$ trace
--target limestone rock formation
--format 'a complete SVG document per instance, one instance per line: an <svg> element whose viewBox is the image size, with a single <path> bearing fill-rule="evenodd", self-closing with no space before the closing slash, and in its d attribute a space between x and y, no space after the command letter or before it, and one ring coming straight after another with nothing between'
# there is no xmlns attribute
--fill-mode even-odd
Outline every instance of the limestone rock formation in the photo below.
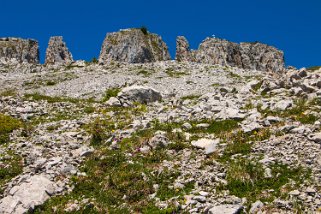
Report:
<svg viewBox="0 0 321 214"><path fill-rule="evenodd" d="M8 61L14 59L21 63L25 62L29 63L38 64L39 62L39 48L38 41L30 39L13 38L11 37L9 38L0 38L0 58L2 58L6 61Z"/></svg>
<svg viewBox="0 0 321 214"><path fill-rule="evenodd" d="M46 51L46 55L45 64L68 64L74 61L72 55L68 49L65 42L63 41L63 37L61 36L54 36L56 37L51 37L49 41L48 47Z"/></svg>
<svg viewBox="0 0 321 214"><path fill-rule="evenodd" d="M184 36L178 36L176 42L176 60L180 62L183 61L190 61L191 59L191 53L189 44L187 40Z"/></svg>
<svg viewBox="0 0 321 214"><path fill-rule="evenodd" d="M189 50L189 46L187 40L183 37L177 37L177 48L176 59L179 61L187 61L210 64L214 64L225 65L247 69L255 70L268 71L281 72L284 68L284 56L283 52L271 46L257 42L253 43L234 43L229 41L216 38L206 38L200 45L198 50L192 51Z"/></svg>
<svg viewBox="0 0 321 214"><path fill-rule="evenodd" d="M170 60L170 57L167 46L160 36L148 32L147 34L140 29L128 29L124 30L119 31L121 32L108 33L103 43L102 48L100 53L99 62L103 64L109 63L112 61L117 61L131 63L144 63L160 61Z"/></svg>

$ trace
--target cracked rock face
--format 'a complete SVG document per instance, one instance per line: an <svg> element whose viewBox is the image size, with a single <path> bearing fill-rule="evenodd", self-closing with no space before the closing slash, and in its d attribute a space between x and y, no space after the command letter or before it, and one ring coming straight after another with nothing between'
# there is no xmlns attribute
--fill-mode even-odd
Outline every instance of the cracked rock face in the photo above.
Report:
<svg viewBox="0 0 321 214"><path fill-rule="evenodd" d="M39 48L38 41L30 39L12 38L0 38L0 58L4 59L4 61L8 61L15 60L19 63L23 63L24 62L28 63L37 64L39 63Z"/></svg>
<svg viewBox="0 0 321 214"><path fill-rule="evenodd" d="M63 41L63 37L59 36L54 36L56 37L51 37L49 41L48 47L46 51L46 55L45 64L68 64L74 61L72 55L68 49L65 42Z"/></svg>
<svg viewBox="0 0 321 214"><path fill-rule="evenodd" d="M130 63L144 63L170 60L170 57L167 46L160 36L150 33L145 34L139 29L126 29L119 32L112 33L108 33L103 43L102 48L100 53L99 62L103 64L107 64L113 61L125 62Z"/></svg>
<svg viewBox="0 0 321 214"><path fill-rule="evenodd" d="M187 61L200 63L213 64L217 64L225 66L239 67L239 68L255 70L279 72L284 70L284 56L283 52L271 46L256 42L254 43L242 43L238 44L229 41L216 38L206 38L200 45L198 50L189 51L189 46L187 40L183 37L179 36L177 39L177 46L176 59L179 61Z"/></svg>

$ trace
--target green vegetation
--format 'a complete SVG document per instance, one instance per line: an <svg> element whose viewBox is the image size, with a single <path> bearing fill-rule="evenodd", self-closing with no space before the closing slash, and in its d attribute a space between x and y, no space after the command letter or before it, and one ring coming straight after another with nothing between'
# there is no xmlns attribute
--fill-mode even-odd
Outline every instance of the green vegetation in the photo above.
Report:
<svg viewBox="0 0 321 214"><path fill-rule="evenodd" d="M306 69L309 71L315 71L321 68L321 66L312 66Z"/></svg>
<svg viewBox="0 0 321 214"><path fill-rule="evenodd" d="M282 197L282 193L285 193L291 190L291 187L288 187L288 189L284 189L286 184L287 184L291 181L295 181L295 186L299 187L298 186L305 181L310 177L311 171L303 169L303 167L289 167L285 165L277 163L270 166L271 172L272 177L266 177L264 168L262 164L257 161L253 160L252 161L244 158L242 158L229 162L229 166L227 174L227 181L228 183L225 187L229 190L231 194L241 198L246 197L249 205L260 199L263 202L271 202L277 197ZM271 189L274 191L267 191Z"/></svg>
<svg viewBox="0 0 321 214"><path fill-rule="evenodd" d="M9 152L8 154L1 154L1 156L8 155L11 157L9 158L7 158L1 161L0 162L1 167L0 168L0 194L2 194L4 190L3 188L6 183L11 179L16 176L22 173L22 170L23 166L21 157L12 153Z"/></svg>
<svg viewBox="0 0 321 214"><path fill-rule="evenodd" d="M285 110L286 111L272 111L268 109L263 110L261 105L257 106L258 111L266 116L270 115L277 116L285 118L290 118L294 120L299 121L304 124L312 124L319 119L319 118L314 115L310 114L305 114L305 111L309 110L314 108L314 105L318 105L318 101L319 100L315 99L309 102L307 100L303 99L299 99L294 101L295 106L293 108Z"/></svg>
<svg viewBox="0 0 321 214"><path fill-rule="evenodd" d="M45 100L49 103L63 102L67 102L76 103L76 104L82 102L93 102L93 101L89 99L87 100L74 98L66 97L60 97L54 96L54 97L38 94L40 93L35 93L31 94L25 94L24 97L26 99L30 99L36 101Z"/></svg>
<svg viewBox="0 0 321 214"><path fill-rule="evenodd" d="M139 213L175 213L179 210L172 205L165 210L161 210L154 205L154 200L149 198L150 194L156 193L157 197L165 200L174 197L189 193L192 189L194 184L190 183L186 184L184 188L177 190L169 187L179 175L178 172L166 169L159 173L155 173L156 166L164 160L169 158L163 149L145 155L133 152L140 143L136 141L137 133L136 137L124 139L120 142L121 150L111 150L101 147L93 154L88 158L81 170L86 173L86 176L76 177L72 180L75 187L69 195L53 197L43 205L37 208L35 213L52 213L54 208L58 213L63 211L68 202L76 200L80 201L86 197L93 205L88 208L85 204L81 206L80 213L128 213L132 212ZM154 189L154 184L159 184L158 190ZM130 151L133 155L125 155Z"/></svg>
<svg viewBox="0 0 321 214"><path fill-rule="evenodd" d="M142 76L147 77L151 76L154 71L152 70L150 70L142 69L138 71L137 74L140 75L144 75Z"/></svg>
<svg viewBox="0 0 321 214"><path fill-rule="evenodd" d="M144 35L148 35L148 31L147 27L143 26L141 27L140 28L140 29L143 33Z"/></svg>
<svg viewBox="0 0 321 214"><path fill-rule="evenodd" d="M17 119L14 118L10 116L5 115L0 113L0 144L3 144L8 142L9 140L9 136L10 134L13 130L21 128L23 124L22 123L22 122Z"/></svg>
<svg viewBox="0 0 321 214"><path fill-rule="evenodd" d="M186 72L180 71L176 71L172 68L167 68L165 71L165 73L169 76L174 78L178 78L187 74Z"/></svg>
<svg viewBox="0 0 321 214"><path fill-rule="evenodd" d="M120 88L109 88L111 89L107 89L102 99L102 102L106 102L107 101L112 97L116 97L119 92L120 92Z"/></svg>
<svg viewBox="0 0 321 214"><path fill-rule="evenodd" d="M1 92L0 95L1 96L5 97L10 96L16 96L17 95L17 91L13 89L8 89L6 90Z"/></svg>
<svg viewBox="0 0 321 214"><path fill-rule="evenodd" d="M190 95L182 97L181 96L181 100L195 100L199 98L200 97L202 96L199 95Z"/></svg>

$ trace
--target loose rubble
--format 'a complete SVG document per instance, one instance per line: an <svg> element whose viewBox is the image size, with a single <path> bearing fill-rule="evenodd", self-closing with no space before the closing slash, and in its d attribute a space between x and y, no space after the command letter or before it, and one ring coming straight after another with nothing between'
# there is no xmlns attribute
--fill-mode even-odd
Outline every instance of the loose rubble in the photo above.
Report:
<svg viewBox="0 0 321 214"><path fill-rule="evenodd" d="M164 61L142 64L129 64L120 62L103 64L77 61L68 66L61 65L56 67L6 62L6 66L0 65L0 113L22 122L7 131L9 141L0 145L0 167L12 168L14 157L21 165L19 173L0 181L1 192L0 213L25 213L29 211L65 212L86 211L143 213L161 209L170 213L241 213L294 213L300 211L304 213L317 213L321 206L321 134L321 90L319 85L321 70L313 70L289 68L283 72L267 72L281 68L274 64L265 64L266 72L257 71L258 67L241 68L184 61ZM187 43L181 38L181 52L188 48Z"/></svg>

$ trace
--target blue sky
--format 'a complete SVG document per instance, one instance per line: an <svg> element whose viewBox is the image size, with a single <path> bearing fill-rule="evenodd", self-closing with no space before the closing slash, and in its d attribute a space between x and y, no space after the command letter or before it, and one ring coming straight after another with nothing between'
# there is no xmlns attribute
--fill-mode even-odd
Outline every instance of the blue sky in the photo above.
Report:
<svg viewBox="0 0 321 214"><path fill-rule="evenodd" d="M183 35L188 39L192 48L196 49L203 39L214 34L218 37L236 42L249 41L258 41L275 46L285 52L286 64L298 67L307 67L315 65L321 65L321 0L271 0L267 1L257 0L219 0L200 0L196 1L186 0L115 0L111 1L105 0L93 0L89 1L81 0L1 0L0 15L1 20L0 29L0 37L11 36L36 39L40 42L41 61L44 61L45 51L50 36L57 35L62 35L75 59L82 59L89 60L94 57L98 57L103 40L107 32L117 31L123 28L147 26L150 31L161 35L169 47L172 59L175 55L175 44L176 36Z"/></svg>

